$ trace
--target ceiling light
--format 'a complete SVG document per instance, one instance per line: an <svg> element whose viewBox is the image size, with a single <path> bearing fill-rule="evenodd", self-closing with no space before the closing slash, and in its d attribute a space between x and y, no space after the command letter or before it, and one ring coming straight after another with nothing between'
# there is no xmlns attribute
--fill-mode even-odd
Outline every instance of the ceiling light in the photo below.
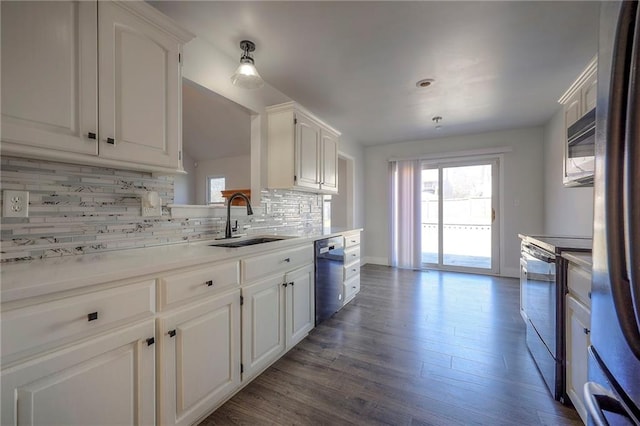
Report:
<svg viewBox="0 0 640 426"><path fill-rule="evenodd" d="M240 48L244 51L240 59L240 64L231 78L232 84L239 87L247 89L256 89L262 87L264 83L257 70L254 64L254 60L249 53L255 51L255 45L252 41L246 40L240 41Z"/></svg>
<svg viewBox="0 0 640 426"><path fill-rule="evenodd" d="M419 88L425 88L430 86L436 80L427 78L428 79L423 79L418 81L415 85Z"/></svg>
<svg viewBox="0 0 640 426"><path fill-rule="evenodd" d="M440 130L442 129L442 125L439 124L439 123L443 118L440 116L434 116L432 119L432 120L435 124L435 128L436 130Z"/></svg>

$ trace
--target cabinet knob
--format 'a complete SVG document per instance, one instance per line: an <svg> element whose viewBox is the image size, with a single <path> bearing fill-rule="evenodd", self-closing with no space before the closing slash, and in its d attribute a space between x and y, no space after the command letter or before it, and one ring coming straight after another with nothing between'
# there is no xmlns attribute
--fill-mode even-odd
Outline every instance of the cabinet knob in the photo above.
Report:
<svg viewBox="0 0 640 426"><path fill-rule="evenodd" d="M115 139L113 138L107 138L106 141L109 144L115 145Z"/></svg>
<svg viewBox="0 0 640 426"><path fill-rule="evenodd" d="M286 288L288 285L287 281L286 283L285 281L282 285Z"/></svg>
<svg viewBox="0 0 640 426"><path fill-rule="evenodd" d="M356 243L356 240L351 240L351 243Z"/></svg>
<svg viewBox="0 0 640 426"><path fill-rule="evenodd" d="M91 321L97 320L98 318L98 312L92 312L87 315L89 323Z"/></svg>
<svg viewBox="0 0 640 426"><path fill-rule="evenodd" d="M293 286L294 284L294 282L289 282L289 285Z"/></svg>
<svg viewBox="0 0 640 426"><path fill-rule="evenodd" d="M87 136L89 138L87 139L91 139L95 140L97 138L96 133L92 132L89 132Z"/></svg>
<svg viewBox="0 0 640 426"><path fill-rule="evenodd" d="M174 337L176 334L176 330L174 329L175 330L171 330L167 333L170 337Z"/></svg>
<svg viewBox="0 0 640 426"><path fill-rule="evenodd" d="M213 286L213 280L209 280L205 282L206 285L210 287Z"/></svg>
<svg viewBox="0 0 640 426"><path fill-rule="evenodd" d="M150 346L154 344L155 342L155 341L154 337L150 337L152 338L147 338L146 341L147 345Z"/></svg>
<svg viewBox="0 0 640 426"><path fill-rule="evenodd" d="M290 262L290 258L286 258L282 261L286 262Z"/></svg>
<svg viewBox="0 0 640 426"><path fill-rule="evenodd" d="M583 330L584 334L589 334L590 332L591 331L587 328L584 328Z"/></svg>

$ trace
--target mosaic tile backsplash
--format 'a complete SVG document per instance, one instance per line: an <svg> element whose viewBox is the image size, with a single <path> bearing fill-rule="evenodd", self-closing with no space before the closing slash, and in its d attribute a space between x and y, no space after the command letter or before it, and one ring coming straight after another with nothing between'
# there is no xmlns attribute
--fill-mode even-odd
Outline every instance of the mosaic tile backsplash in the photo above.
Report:
<svg viewBox="0 0 640 426"><path fill-rule="evenodd" d="M216 238L224 233L226 209L215 209L216 217L194 218L172 218L167 204L172 204L174 196L173 176L154 176L148 173L10 157L1 157L0 185L2 189L29 191L29 218L2 218L0 225L1 261L6 262L161 245ZM254 216L247 216L244 208L233 208L232 221L238 221L240 231L248 234L291 233L306 234L319 233L322 228L322 196L296 191L264 190L260 206L254 206ZM141 217L141 195L149 191L157 191L162 199L162 217Z"/></svg>

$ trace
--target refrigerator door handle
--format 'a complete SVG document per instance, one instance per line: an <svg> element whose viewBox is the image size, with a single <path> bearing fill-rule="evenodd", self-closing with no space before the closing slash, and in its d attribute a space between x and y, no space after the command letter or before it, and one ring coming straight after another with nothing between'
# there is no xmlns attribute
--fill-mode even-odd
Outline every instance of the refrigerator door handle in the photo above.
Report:
<svg viewBox="0 0 640 426"><path fill-rule="evenodd" d="M630 415L614 394L596 382L586 382L583 389L584 399L590 416L596 426L610 426L603 412L611 412L627 418L629 421L629 425L633 425L634 423Z"/></svg>
<svg viewBox="0 0 640 426"><path fill-rule="evenodd" d="M636 330L640 330L640 262L637 261L640 257L640 14L636 9L635 25L631 58L629 81L629 88L626 123L626 173L625 177L626 191L625 249L626 248L629 279L631 294L636 323ZM640 360L640 342L636 339L634 352Z"/></svg>
<svg viewBox="0 0 640 426"><path fill-rule="evenodd" d="M623 202L625 194L624 188L625 156L625 136L628 101L628 92L631 67L630 54L637 7L637 2L623 2L616 31L610 88L610 99L606 132L608 141L605 156L605 191L607 195L605 202L605 234L608 256L609 275L613 300L617 317L624 337L632 352L640 359L640 332L634 309L627 265L625 232L619 232L627 217ZM633 121L638 119L634 116Z"/></svg>

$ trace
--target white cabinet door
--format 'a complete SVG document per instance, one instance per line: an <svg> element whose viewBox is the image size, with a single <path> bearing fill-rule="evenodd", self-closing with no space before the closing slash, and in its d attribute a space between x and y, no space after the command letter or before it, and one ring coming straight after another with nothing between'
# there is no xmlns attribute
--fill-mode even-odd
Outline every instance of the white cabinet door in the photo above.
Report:
<svg viewBox="0 0 640 426"><path fill-rule="evenodd" d="M183 309L159 319L159 341L161 357L159 365L160 394L159 425L190 425L217 405L240 385L240 291L236 290L213 298L200 304Z"/></svg>
<svg viewBox="0 0 640 426"><path fill-rule="evenodd" d="M320 130L319 126L302 113L297 113L295 129L296 135L295 139L296 171L296 180L295 185L306 188L315 189L320 189L319 170L319 156Z"/></svg>
<svg viewBox="0 0 640 426"><path fill-rule="evenodd" d="M16 144L20 146L46 148L54 150L97 155L98 145L96 140L89 138L89 133L97 134L97 67L96 2L57 1L53 2L12 2L1 2L2 75L2 141Z"/></svg>
<svg viewBox="0 0 640 426"><path fill-rule="evenodd" d="M564 110L565 114L565 124L566 128L568 128L577 121L582 115L582 109L583 109L581 101L581 92L579 91L568 100Z"/></svg>
<svg viewBox="0 0 640 426"><path fill-rule="evenodd" d="M588 348L590 344L590 310L572 296L568 295L566 297L567 310L566 319L566 353L567 365L566 390L580 416L586 424L587 418L587 412L583 397L583 389L584 385L587 381L588 365Z"/></svg>
<svg viewBox="0 0 640 426"><path fill-rule="evenodd" d="M321 175L321 188L323 192L338 193L338 137L327 131L323 130L321 134L322 162Z"/></svg>
<svg viewBox="0 0 640 426"><path fill-rule="evenodd" d="M286 348L288 349L296 345L299 341L303 339L314 326L315 318L314 267L312 263L311 265L286 274L285 281L287 283L286 298Z"/></svg>
<svg viewBox="0 0 640 426"><path fill-rule="evenodd" d="M27 425L85 425L98 423L116 425L149 425L155 423L155 347L150 339L154 337L153 320L112 333L3 369L2 374L2 424Z"/></svg>
<svg viewBox="0 0 640 426"><path fill-rule="evenodd" d="M165 32L135 16L114 3L99 1L99 17L100 121L100 157L152 165L178 168L181 135L180 122L180 65L179 60L180 44Z"/></svg>
<svg viewBox="0 0 640 426"><path fill-rule="evenodd" d="M284 352L285 346L285 288L282 276L276 276L246 287L242 289L243 298L242 317L242 348L243 380L252 376L270 364Z"/></svg>
<svg viewBox="0 0 640 426"><path fill-rule="evenodd" d="M596 107L597 97L597 73L594 72L585 83L581 91L582 93L582 101L583 107L582 114L586 114L588 112L592 109Z"/></svg>

